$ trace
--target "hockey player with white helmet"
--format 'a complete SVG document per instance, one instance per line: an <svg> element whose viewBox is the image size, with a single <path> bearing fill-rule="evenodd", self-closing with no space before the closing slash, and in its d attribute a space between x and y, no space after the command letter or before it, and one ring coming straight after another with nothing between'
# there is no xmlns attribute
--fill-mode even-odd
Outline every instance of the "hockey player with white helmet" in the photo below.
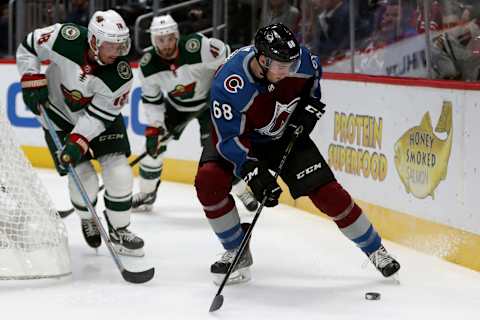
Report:
<svg viewBox="0 0 480 320"><path fill-rule="evenodd" d="M66 175L66 166L70 164L74 165L93 205L97 204L99 187L98 177L90 160L95 159L100 162L105 188L105 214L109 227L110 238L118 252L126 255L143 256L144 241L129 230L133 181L132 172L127 160L130 150L126 129L120 111L128 100L133 80L131 68L125 57L130 49L130 40L129 31L122 17L114 10L95 12L89 23L88 29L74 24L56 24L30 32L17 49L17 65L21 78L23 99L28 108L38 116L40 114L38 106L43 105L59 136L65 143L61 150L56 149L49 133L44 129L45 138L60 175ZM100 234L80 194L69 176L69 190L71 201L81 220L82 231L87 242L93 248L99 247L101 243ZM41 73L40 62L50 60L45 73Z"/></svg>
<svg viewBox="0 0 480 320"><path fill-rule="evenodd" d="M178 139L189 122L195 117L200 124L201 146L209 139L210 129L210 115L207 105L211 81L217 68L223 64L230 51L228 46L218 39L206 37L197 33L186 36L180 35L177 23L169 14L153 18L150 29L152 47L143 56L140 63L140 78L142 86L142 97L144 113L146 117L148 126L145 131L147 156L140 162L140 192L134 195L132 208L137 211L151 211L156 197L163 165L163 156L170 138ZM234 189L239 197L250 211L255 210L258 203L246 188L246 184L241 180L237 179Z"/></svg>

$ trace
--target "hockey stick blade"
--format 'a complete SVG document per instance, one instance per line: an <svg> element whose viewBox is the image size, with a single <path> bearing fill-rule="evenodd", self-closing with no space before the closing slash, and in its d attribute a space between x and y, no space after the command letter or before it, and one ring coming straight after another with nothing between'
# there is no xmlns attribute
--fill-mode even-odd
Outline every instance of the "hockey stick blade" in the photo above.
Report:
<svg viewBox="0 0 480 320"><path fill-rule="evenodd" d="M59 210L57 211L59 215L61 218L65 218L69 216L70 214L74 212L74 208L69 208L71 209L63 210Z"/></svg>
<svg viewBox="0 0 480 320"><path fill-rule="evenodd" d="M150 280L154 277L154 273L155 269L154 268L150 268L150 269L144 271L136 272L129 271L125 269L123 269L121 273L123 278L128 282L133 283L144 283Z"/></svg>
<svg viewBox="0 0 480 320"><path fill-rule="evenodd" d="M210 307L209 312L213 312L216 311L222 307L224 299L223 295L220 294L215 296Z"/></svg>

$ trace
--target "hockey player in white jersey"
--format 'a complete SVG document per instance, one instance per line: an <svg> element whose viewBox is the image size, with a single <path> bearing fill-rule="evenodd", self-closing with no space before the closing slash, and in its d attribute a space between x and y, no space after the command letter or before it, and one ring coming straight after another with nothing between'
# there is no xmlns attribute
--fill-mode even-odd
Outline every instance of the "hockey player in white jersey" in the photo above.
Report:
<svg viewBox="0 0 480 320"><path fill-rule="evenodd" d="M105 216L109 226L109 235L115 247L120 254L136 256L143 256L144 241L129 230L133 180L131 169L126 159L130 152L130 147L121 111L129 96L133 80L131 68L125 57L130 50L130 40L129 31L122 17L113 10L95 12L90 21L87 29L74 24L56 24L30 32L18 47L16 57L21 80L23 99L28 108L38 116L39 112L38 105L43 105L59 136L65 142L62 150L56 150L49 132L44 129L45 138L60 175L66 175L66 165L70 164L74 165L93 205L97 204L99 187L98 177L90 160L95 159L100 162L105 188ZM93 248L99 247L101 243L100 234L87 207L70 176L68 185L71 201L81 220L82 231L87 242ZM50 60L44 74L41 70L40 61Z"/></svg>
<svg viewBox="0 0 480 320"><path fill-rule="evenodd" d="M215 72L230 53L229 47L220 40L213 38L209 38L197 33L186 36L181 36L176 22L169 14L153 18L150 28L152 48L143 55L140 64L140 77L142 88L142 102L148 126L145 131L147 156L140 162L140 192L134 195L132 207L135 211L150 211L156 198L157 191L163 166L163 154L166 150L168 141L172 139L178 139L188 122L196 118L200 126L201 143L202 147L209 138L210 128L210 115L207 102L209 94L211 81ZM258 204L241 179L237 179L233 186L235 193L250 211L256 210Z"/></svg>

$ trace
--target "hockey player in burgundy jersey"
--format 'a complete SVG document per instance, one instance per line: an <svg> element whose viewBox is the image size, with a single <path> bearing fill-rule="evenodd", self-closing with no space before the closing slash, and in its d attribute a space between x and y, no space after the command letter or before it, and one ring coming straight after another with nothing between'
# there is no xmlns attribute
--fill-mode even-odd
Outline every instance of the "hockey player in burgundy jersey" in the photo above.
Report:
<svg viewBox="0 0 480 320"><path fill-rule="evenodd" d="M257 200L261 201L266 196L265 206L270 207L276 206L282 190L269 171L276 169L295 128L301 125L305 129L297 141L280 175L287 185L293 197L308 196L317 208L331 217L345 236L356 244L370 259L375 266L386 278L399 271L400 265L383 247L380 237L362 210L336 180L330 168L309 136L319 118L323 115L325 106L321 101L320 79L321 69L318 58L298 44L290 30L280 23L260 28L255 37L255 45L238 49L218 71L213 81L211 92L212 139L203 150L195 182L198 197L213 229L226 251L220 260L211 265L211 271L217 284L222 280L232 262L245 233L241 225L238 213L230 191L231 181L234 176L243 178L251 188ZM252 263L251 251L247 247L230 278L230 283L245 281L250 279L249 268Z"/></svg>

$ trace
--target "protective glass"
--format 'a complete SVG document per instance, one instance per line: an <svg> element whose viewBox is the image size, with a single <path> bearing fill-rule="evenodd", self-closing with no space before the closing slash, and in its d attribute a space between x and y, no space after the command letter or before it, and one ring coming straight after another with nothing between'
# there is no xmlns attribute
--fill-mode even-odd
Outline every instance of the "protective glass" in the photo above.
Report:
<svg viewBox="0 0 480 320"><path fill-rule="evenodd" d="M472 54L476 56L476 57L480 57L480 34L472 39L471 46L470 44Z"/></svg>

